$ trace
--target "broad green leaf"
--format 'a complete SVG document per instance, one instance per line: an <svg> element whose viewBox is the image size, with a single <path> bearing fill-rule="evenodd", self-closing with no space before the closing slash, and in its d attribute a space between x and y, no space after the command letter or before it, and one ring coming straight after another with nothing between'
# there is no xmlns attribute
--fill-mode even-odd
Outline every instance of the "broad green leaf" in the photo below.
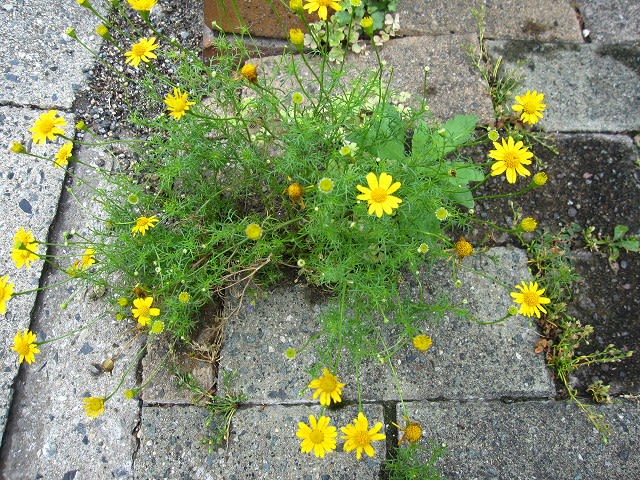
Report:
<svg viewBox="0 0 640 480"><path fill-rule="evenodd" d="M616 241L622 239L627 232L628 232L629 228L628 226L622 224L618 224L614 229L613 240Z"/></svg>

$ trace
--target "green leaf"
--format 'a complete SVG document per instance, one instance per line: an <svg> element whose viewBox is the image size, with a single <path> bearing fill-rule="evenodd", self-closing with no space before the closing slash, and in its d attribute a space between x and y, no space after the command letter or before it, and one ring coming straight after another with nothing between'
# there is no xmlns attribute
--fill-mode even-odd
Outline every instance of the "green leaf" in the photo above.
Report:
<svg viewBox="0 0 640 480"><path fill-rule="evenodd" d="M616 241L620 240L628 232L629 228L628 226L622 224L618 224L614 229L613 240Z"/></svg>
<svg viewBox="0 0 640 480"><path fill-rule="evenodd" d="M619 247L631 252L639 252L640 250L640 240L636 238L631 238L623 240L622 240L616 243Z"/></svg>

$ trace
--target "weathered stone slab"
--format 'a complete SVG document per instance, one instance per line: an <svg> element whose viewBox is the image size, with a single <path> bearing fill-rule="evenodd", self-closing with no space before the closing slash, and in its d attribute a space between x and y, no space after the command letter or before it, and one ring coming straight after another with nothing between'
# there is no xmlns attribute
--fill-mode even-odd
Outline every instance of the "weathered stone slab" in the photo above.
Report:
<svg viewBox="0 0 640 480"><path fill-rule="evenodd" d="M485 29L486 38L497 39L518 39L542 41L560 41L581 43L583 42L576 14L569 2L562 2L555 0L542 0L524 3L517 0L477 1L471 2L467 0L399 0L397 10L400 16L400 35L433 35L468 34L478 32L478 24L472 13L472 9L479 9L481 5L485 6Z"/></svg>
<svg viewBox="0 0 640 480"><path fill-rule="evenodd" d="M420 423L426 438L448 445L448 454L441 459L439 465L445 477L452 480L473 478L510 479L587 479L600 480L636 478L640 472L640 454L638 450L638 439L640 435L640 409L637 402L624 401L613 405L596 407L598 412L604 414L613 432L607 445L601 443L600 436L580 409L570 402L538 401L513 403L491 402L444 402L407 404L409 418ZM403 415L398 407L398 417Z"/></svg>
<svg viewBox="0 0 640 480"><path fill-rule="evenodd" d="M597 43L615 43L640 41L640 4L635 0L577 0L577 5L584 22L585 29L589 30L588 38Z"/></svg>
<svg viewBox="0 0 640 480"><path fill-rule="evenodd" d="M465 51L467 44L475 49L479 49L477 38L472 35L452 35L445 36L397 38L387 42L380 52L381 59L385 65L383 78L388 79L392 74L391 88L396 92L408 91L414 98L409 103L414 105L418 104L420 98L425 97L428 106L436 119L447 120L458 114L476 114L482 123L490 123L493 118L493 109L486 84L467 58ZM295 82L288 68L288 57L275 56L257 60L260 74L287 96L300 89L300 85ZM344 83L366 73L373 73L378 66L373 54L349 54L345 66L346 78ZM317 94L319 86L315 76L297 56L294 59L297 72L306 91ZM309 63L317 74L320 70L317 58L309 58ZM425 66L430 68L425 93Z"/></svg>
<svg viewBox="0 0 640 480"><path fill-rule="evenodd" d="M106 404L104 414L93 421L87 417L83 409L83 396L108 396L116 387L120 378L131 365L141 341L131 341L130 325L117 321L107 313L111 310L106 297L98 298L92 289L79 282L72 282L41 292L35 308L32 302L19 320L21 328L31 328L37 335L38 341L50 340L93 322L90 327L71 336L39 347L40 351L32 365L23 364L21 374L15 384L16 391L3 440L0 462L0 478L11 480L31 478L129 478L131 474L131 459L136 444L132 433L138 421L139 407L137 400L125 400L120 389ZM74 229L86 235L100 222L99 211L88 186L81 187L74 183L82 204L67 195L63 197L52 242L62 243L62 232ZM45 235L57 204L57 200L46 206L34 207L33 216L25 222L27 226L37 227L36 236ZM44 183L52 181L60 172L42 161L22 161L31 168L31 175ZM3 361L15 370L16 355L10 349L16 325L11 326L12 334L5 334L3 320ZM67 255L62 264L79 257L83 247L71 246L55 249L56 254ZM97 370L92 364L101 364L107 357L116 360L112 375L106 373L96 376ZM67 273L51 272L42 280L44 287L68 280ZM83 150L75 153L83 162L90 163L99 159L100 152ZM121 388L130 388L135 385L135 363ZM22 221L16 211L1 215L4 221ZM37 284L42 262L38 262L28 273L39 273L33 280L33 287ZM22 296L9 301L10 323L16 323L13 302ZM13 182L24 181L30 177L16 170ZM80 175L94 186L99 177ZM27 187L34 196L40 191L36 183ZM9 199L16 202L17 189ZM29 326L32 308L34 318ZM12 227L6 235L14 235ZM3 387L3 396L10 390ZM3 247L11 243L3 240Z"/></svg>
<svg viewBox="0 0 640 480"><path fill-rule="evenodd" d="M338 428L337 450L328 454L323 460L300 452L300 440L296 436L298 421L308 422L308 415L320 415L320 406L278 406L243 408L234 414L228 444L208 454L208 448L200 443L205 433L203 424L207 416L206 409L194 407L143 407L140 433L140 448L137 454L134 467L135 479L155 479L190 478L226 480L265 479L292 480L328 478L361 480L378 479L382 461L386 454L385 441L374 442L375 455L372 459L364 455L362 461L357 461L354 452L343 453L340 427L350 423L357 415L357 406L350 406L336 411L324 412L332 420L331 424ZM369 420L370 427L378 421L384 422L382 406L376 405L364 405L363 409Z"/></svg>
<svg viewBox="0 0 640 480"><path fill-rule="evenodd" d="M482 325L448 314L443 321L435 323L426 318L417 324L433 338L434 346L427 353L418 352L410 345L404 346L392 360L404 399L536 398L553 396L555 392L542 357L534 354L533 350L537 335L533 324L518 316L496 325ZM318 319L327 301L312 300L313 290L295 285L276 287L256 298L244 300L243 308L226 324L220 368L237 374L236 383L242 386L250 402L264 404L312 401L310 392L305 389L310 380L309 372L316 359L311 348L292 359L286 359L284 353L289 346L298 348L319 331ZM463 287L455 289L449 269L443 268L423 275L422 282L428 286L431 299L444 291L455 305L466 307L477 320L486 322L501 319L511 303L509 293L518 282L531 278L526 266L526 256L519 250L495 248L482 255L468 258L458 275ZM362 398L369 400L396 400L400 399L393 373L375 361L363 366L361 382ZM343 392L343 399L350 401L357 399L356 382L353 366L343 362L338 372L341 381L347 384ZM388 336L387 343L392 345L396 338L389 329L383 330ZM228 309L233 308L233 300L229 299Z"/></svg>
<svg viewBox="0 0 640 480"><path fill-rule="evenodd" d="M14 234L21 227L32 231L38 241L46 241L49 228L55 216L64 174L61 169L55 169L51 163L10 152L8 148L12 141L20 141L24 143L32 135L28 131L37 117L43 112L25 108L0 107L0 161L3 167L0 172L0 187L2 191L2 200L0 204L0 276L9 275L9 283L15 284L15 293L37 288L43 265L42 261L32 262L30 269L17 269L11 258ZM0 333L4 354L1 360L0 387L0 431L4 430L12 394L12 385L18 370L16 354L11 349L16 331L28 328L36 293L13 297L7 304L7 312L0 323ZM34 153L52 158L61 144L49 144L45 146L33 146ZM73 115L64 115L71 128L64 128L69 135L73 135ZM41 246L39 252L44 253L45 248Z"/></svg>
<svg viewBox="0 0 640 480"><path fill-rule="evenodd" d="M640 129L640 46L627 45L567 44L536 44L528 42L501 42L488 42L489 51L492 57L503 56L507 68L515 68L520 61L524 66L523 72L527 79L521 93L529 89L541 91L545 94L546 109L540 126L550 131L591 132L611 132L632 131Z"/></svg>
<svg viewBox="0 0 640 480"><path fill-rule="evenodd" d="M94 31L99 21L91 12L74 2L57 2L54 7L49 0L36 0L27 2L6 2L0 10L0 36L3 40L0 44L0 63L3 67L2 78L0 82L0 104L20 104L49 108L70 109L76 92L83 82L83 71L92 65L93 57L76 42L65 34L66 27L74 27L79 37L91 48L97 49L101 39ZM101 7L102 0L92 1L94 6Z"/></svg>

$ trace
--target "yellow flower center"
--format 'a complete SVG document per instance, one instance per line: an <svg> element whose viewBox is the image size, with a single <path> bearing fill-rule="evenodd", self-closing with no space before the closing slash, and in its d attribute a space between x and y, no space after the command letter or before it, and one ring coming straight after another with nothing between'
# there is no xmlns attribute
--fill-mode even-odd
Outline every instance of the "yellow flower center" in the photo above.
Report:
<svg viewBox="0 0 640 480"><path fill-rule="evenodd" d="M404 437L406 440L413 443L418 441L422 435L422 430L419 424L413 423L409 423L406 427Z"/></svg>
<svg viewBox="0 0 640 480"><path fill-rule="evenodd" d="M517 167L520 164L518 156L516 152L512 150L504 151L504 155L503 160L508 168L512 169Z"/></svg>
<svg viewBox="0 0 640 480"><path fill-rule="evenodd" d="M524 111L528 114L534 114L538 111L539 107L539 102L536 100L532 98L527 98L523 103L523 107Z"/></svg>
<svg viewBox="0 0 640 480"><path fill-rule="evenodd" d="M316 3L321 6L330 6L332 2L332 1L336 1L334 0L316 0Z"/></svg>
<svg viewBox="0 0 640 480"><path fill-rule="evenodd" d="M529 291L523 294L523 301L526 305L530 307L534 307L538 305L539 303L539 295L534 291Z"/></svg>
<svg viewBox="0 0 640 480"><path fill-rule="evenodd" d="M54 122L51 119L47 118L42 118L40 122L40 130L43 132L47 132L52 131L55 126Z"/></svg>
<svg viewBox="0 0 640 480"><path fill-rule="evenodd" d="M149 225L149 218L144 217L140 217L142 218L137 219L136 223L137 227L144 227Z"/></svg>
<svg viewBox="0 0 640 480"><path fill-rule="evenodd" d="M369 433L365 430L357 430L353 436L352 439L353 443L358 447L364 447L370 444L370 438Z"/></svg>
<svg viewBox="0 0 640 480"><path fill-rule="evenodd" d="M144 56L147 52L147 47L144 45L140 43L132 45L132 52L136 57L140 57Z"/></svg>
<svg viewBox="0 0 640 480"><path fill-rule="evenodd" d="M387 191L384 189L379 187L371 191L371 198L373 202L378 203L384 203L386 200L388 196Z"/></svg>
<svg viewBox="0 0 640 480"><path fill-rule="evenodd" d="M150 310L151 309L144 304L138 307L138 311L139 317L149 317Z"/></svg>
<svg viewBox="0 0 640 480"><path fill-rule="evenodd" d="M319 389L325 392L329 393L334 392L337 386L337 380L333 377L324 376L319 379L320 380Z"/></svg>
<svg viewBox="0 0 640 480"><path fill-rule="evenodd" d="M317 429L313 429L310 434L309 437L312 443L317 444L322 444L324 441L324 432L321 430Z"/></svg>

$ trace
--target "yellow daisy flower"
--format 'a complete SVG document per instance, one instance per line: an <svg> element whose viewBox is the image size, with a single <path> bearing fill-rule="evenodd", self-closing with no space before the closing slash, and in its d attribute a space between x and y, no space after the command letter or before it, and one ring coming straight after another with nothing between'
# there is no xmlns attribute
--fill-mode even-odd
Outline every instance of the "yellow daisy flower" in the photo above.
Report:
<svg viewBox="0 0 640 480"><path fill-rule="evenodd" d="M465 258L463 257L470 256L473 252L473 248L472 244L467 241L464 237L460 237L458 241L455 244L454 248L460 259Z"/></svg>
<svg viewBox="0 0 640 480"><path fill-rule="evenodd" d="M54 167L56 168L65 166L68 164L68 160L71 156L73 147L73 143L69 142L63 144L55 155Z"/></svg>
<svg viewBox="0 0 640 480"><path fill-rule="evenodd" d="M159 222L158 218L154 215L149 217L142 216L136 219L136 223L131 230L134 237L139 232L143 237L147 230L155 227L157 222Z"/></svg>
<svg viewBox="0 0 640 480"><path fill-rule="evenodd" d="M357 184L356 188L363 193L357 196L357 200L365 200L369 203L368 214L375 214L378 218L382 218L383 212L389 215L393 214L393 209L398 208L402 201L400 198L390 195L400 188L401 184L399 181L392 184L392 176L384 172L380 174L379 178L371 171L366 177L369 188Z"/></svg>
<svg viewBox="0 0 640 480"><path fill-rule="evenodd" d="M82 270L86 270L87 269L92 265L96 263L96 261L94 257L95 251L95 250L91 248L87 248L84 253L81 260L81 266Z"/></svg>
<svg viewBox="0 0 640 480"><path fill-rule="evenodd" d="M179 302L184 304L189 302L190 298L190 294L188 292L184 291L178 295L178 298Z"/></svg>
<svg viewBox="0 0 640 480"><path fill-rule="evenodd" d="M33 142L37 144L44 144L47 140L54 141L58 135L63 135L64 131L60 127L68 125L62 117L57 117L57 110L49 110L48 112L41 115L36 120L33 125L29 130L32 134Z"/></svg>
<svg viewBox="0 0 640 480"><path fill-rule="evenodd" d="M11 254L13 260L17 268L22 268L23 264L26 268L30 268L30 262L38 260L39 256L37 255L38 245L31 231L26 231L21 227L16 233L14 237L14 245Z"/></svg>
<svg viewBox="0 0 640 480"><path fill-rule="evenodd" d="M293 28L289 30L289 38L292 44L297 47L300 48L304 45L304 34L301 29L297 28Z"/></svg>
<svg viewBox="0 0 640 480"><path fill-rule="evenodd" d="M288 186L285 190L285 192L293 204L297 204L304 208L304 202L303 198L304 192L304 188L300 183L294 182Z"/></svg>
<svg viewBox="0 0 640 480"><path fill-rule="evenodd" d="M131 46L131 50L124 53L126 58L125 63L129 64L134 67L137 67L141 61L147 63L152 59L157 58L156 54L152 51L159 47L155 37L145 38L144 37L139 39L139 41Z"/></svg>
<svg viewBox="0 0 640 480"><path fill-rule="evenodd" d="M311 381L308 386L311 389L316 389L312 398L315 399L319 397L321 406L329 406L332 402L337 403L341 402L341 391L345 384L338 382L337 377L330 373L328 369L324 368L322 375L318 378Z"/></svg>
<svg viewBox="0 0 640 480"><path fill-rule="evenodd" d="M421 334L413 337L412 342L415 348L420 351L427 351L432 345L432 339L429 335Z"/></svg>
<svg viewBox="0 0 640 480"><path fill-rule="evenodd" d="M532 181L534 185L538 187L542 186L546 184L548 180L548 175L544 172L538 172L533 176Z"/></svg>
<svg viewBox="0 0 640 480"><path fill-rule="evenodd" d="M303 13L303 1L301 0L290 0L289 2L289 6L292 11L296 13Z"/></svg>
<svg viewBox="0 0 640 480"><path fill-rule="evenodd" d="M257 66L251 63L247 63L240 69L240 75L250 82L252 83L256 83L258 77L257 70Z"/></svg>
<svg viewBox="0 0 640 480"><path fill-rule="evenodd" d="M14 344L11 349L18 353L19 357L19 363L26 361L29 365L35 361L35 355L41 351L37 348L38 344L36 341L36 334L35 334L29 330L23 330L25 331L21 334L19 330L14 337Z"/></svg>
<svg viewBox="0 0 640 480"><path fill-rule="evenodd" d="M332 8L334 11L338 11L343 10L339 2L334 0L307 0L303 8L310 14L318 10L318 17L322 20L326 20L328 12L328 7Z"/></svg>
<svg viewBox="0 0 640 480"><path fill-rule="evenodd" d="M520 223L520 228L525 232L532 232L536 229L537 225L537 221L534 218L530 217L524 217Z"/></svg>
<svg viewBox="0 0 640 480"><path fill-rule="evenodd" d="M154 7L158 0L128 0L128 2L133 9L137 11L144 11L148 12Z"/></svg>
<svg viewBox="0 0 640 480"><path fill-rule="evenodd" d="M246 236L251 240L255 241L261 238L262 234L262 229L259 225L255 223L251 223L246 227L245 232Z"/></svg>
<svg viewBox="0 0 640 480"><path fill-rule="evenodd" d="M324 458L326 452L330 452L336 449L336 442L337 432L335 426L329 426L330 418L322 415L317 421L314 415L309 415L309 425L299 421L296 436L302 440L301 445L301 451L304 453L309 453L313 450L314 455L319 458Z"/></svg>
<svg viewBox="0 0 640 480"><path fill-rule="evenodd" d="M508 182L512 184L516 182L517 174L524 176L529 176L530 172L522 165L532 164L530 159L534 155L524 145L522 141L515 142L511 135L507 140L503 139L501 144L497 142L493 142L495 149L490 151L488 157L498 160L491 166L491 175L496 176L506 172L506 178Z"/></svg>
<svg viewBox="0 0 640 480"><path fill-rule="evenodd" d="M167 106L167 111L168 109L170 115L177 120L181 119L185 114L191 105L195 105L195 102L188 101L188 93L183 92L179 89L174 87L173 94L170 93L165 97L164 102Z"/></svg>
<svg viewBox="0 0 640 480"><path fill-rule="evenodd" d="M343 448L344 452L349 452L355 449L357 461L361 459L363 450L369 457L373 457L375 453L374 449L371 444L374 441L384 440L386 438L385 434L379 433L383 426L381 422L377 422L373 428L368 429L368 418L360 411L357 418L353 422L340 429L345 434L340 438L345 441Z"/></svg>
<svg viewBox="0 0 640 480"><path fill-rule="evenodd" d="M160 309L150 307L153 303L153 297L145 297L141 298L137 298L133 300L132 314L141 326L146 326L149 321L150 321L152 316L160 316Z"/></svg>
<svg viewBox="0 0 640 480"><path fill-rule="evenodd" d="M542 296L546 289L541 289L536 282L530 282L528 286L523 280L522 285L516 285L515 288L520 292L511 292L510 295L514 299L515 303L520 304L519 313L526 316L530 317L534 315L538 318L541 318L541 313L548 313L542 305L551 303L550 299Z"/></svg>
<svg viewBox="0 0 640 480"><path fill-rule="evenodd" d="M528 90L523 96L516 96L515 99L517 103L511 107L515 112L521 112L520 119L523 123L532 125L538 122L544 116L541 112L545 110L546 106L543 102L544 100L544 93L539 93L535 90L532 91Z"/></svg>
<svg viewBox="0 0 640 480"><path fill-rule="evenodd" d="M422 429L420 424L416 422L412 422L405 418L406 423L405 427L401 427L394 423L394 424L403 434L398 443L401 444L404 442L415 443L419 441L422 436Z"/></svg>
<svg viewBox="0 0 640 480"><path fill-rule="evenodd" d="M9 277L7 276L2 276L0 279L0 314L6 314L6 303L10 300L13 295L14 288L14 284L8 283Z"/></svg>
<svg viewBox="0 0 640 480"><path fill-rule="evenodd" d="M84 408L86 415L90 418L96 418L104 413L104 409L105 399L102 397L85 397L83 400Z"/></svg>

